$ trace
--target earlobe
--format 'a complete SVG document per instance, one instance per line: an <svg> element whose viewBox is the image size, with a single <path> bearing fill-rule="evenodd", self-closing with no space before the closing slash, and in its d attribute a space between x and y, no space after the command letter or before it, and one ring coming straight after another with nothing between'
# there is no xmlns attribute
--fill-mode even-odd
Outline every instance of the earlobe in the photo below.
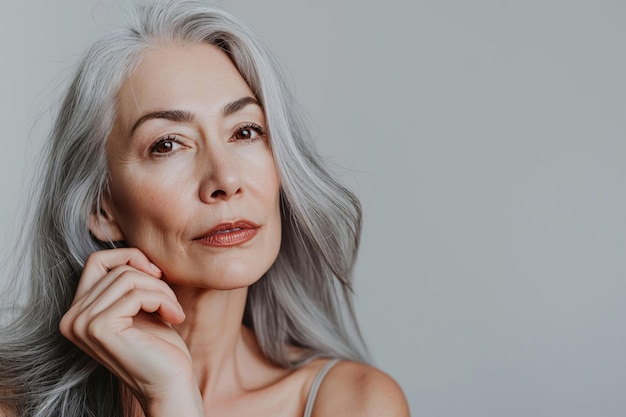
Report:
<svg viewBox="0 0 626 417"><path fill-rule="evenodd" d="M120 241L124 240L124 236L109 207L104 203L101 208L94 209L89 218L89 229L94 236L99 240L104 242L113 241Z"/></svg>

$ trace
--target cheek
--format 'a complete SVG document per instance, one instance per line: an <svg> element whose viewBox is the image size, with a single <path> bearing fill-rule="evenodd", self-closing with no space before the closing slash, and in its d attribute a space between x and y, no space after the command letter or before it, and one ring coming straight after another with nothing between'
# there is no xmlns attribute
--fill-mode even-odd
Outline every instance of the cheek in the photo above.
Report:
<svg viewBox="0 0 626 417"><path fill-rule="evenodd" d="M270 209L270 215L275 226L273 232L272 241L275 242L274 251L274 261L278 255L280 249L282 237L282 217L281 212L280 191L280 187L279 182L277 179L274 184L275 184L275 192L272 200L272 205Z"/></svg>
<svg viewBox="0 0 626 417"><path fill-rule="evenodd" d="M239 171L243 181L244 191L246 188L261 199L266 207L270 207L276 204L278 199L280 187L280 182L271 150L267 144L258 146L265 146L264 150L260 153L256 144L243 146L240 152L238 161Z"/></svg>
<svg viewBox="0 0 626 417"><path fill-rule="evenodd" d="M268 215L280 218L280 182L277 174L272 165L272 170L266 170L265 175L259 176L257 178L256 188L260 191L265 206L268 210Z"/></svg>
<svg viewBox="0 0 626 417"><path fill-rule="evenodd" d="M115 209L115 216L128 244L139 247L144 240L154 241L153 237L156 231L165 231L176 228L181 208L176 205L181 199L173 198L170 189L180 191L180 187L171 181L156 182L152 181L116 181L114 177L111 182L111 194L113 205Z"/></svg>

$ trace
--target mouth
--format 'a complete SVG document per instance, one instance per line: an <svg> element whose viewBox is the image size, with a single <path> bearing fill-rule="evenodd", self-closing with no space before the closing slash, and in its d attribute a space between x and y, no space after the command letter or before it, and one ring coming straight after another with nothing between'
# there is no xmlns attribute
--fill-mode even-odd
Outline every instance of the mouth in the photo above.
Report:
<svg viewBox="0 0 626 417"><path fill-rule="evenodd" d="M248 220L240 220L238 221L221 223L212 228L201 236L193 240L206 246L224 247L235 246L240 245L249 241L255 237L260 227L256 224Z"/></svg>

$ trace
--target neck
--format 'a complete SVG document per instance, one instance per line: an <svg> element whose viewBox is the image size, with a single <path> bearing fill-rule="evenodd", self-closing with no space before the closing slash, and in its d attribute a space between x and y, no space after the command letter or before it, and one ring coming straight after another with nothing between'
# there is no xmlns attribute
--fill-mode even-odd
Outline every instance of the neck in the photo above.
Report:
<svg viewBox="0 0 626 417"><path fill-rule="evenodd" d="M186 315L186 320L175 328L185 341L193 355L193 349L199 349L205 356L208 352L216 359L232 351L240 333L242 320L247 294L247 288L220 291L185 287L172 287Z"/></svg>
<svg viewBox="0 0 626 417"><path fill-rule="evenodd" d="M247 296L247 288L224 291L172 286L186 315L186 320L175 328L187 345L191 354L196 378L205 399L227 395L236 395L247 387L241 385L241 371L262 357L253 334L241 324Z"/></svg>

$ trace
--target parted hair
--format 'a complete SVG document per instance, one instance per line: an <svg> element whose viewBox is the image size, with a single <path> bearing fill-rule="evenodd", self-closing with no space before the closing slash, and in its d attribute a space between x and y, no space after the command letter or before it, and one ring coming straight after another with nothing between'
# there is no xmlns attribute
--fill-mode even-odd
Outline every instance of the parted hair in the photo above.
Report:
<svg viewBox="0 0 626 417"><path fill-rule="evenodd" d="M0 330L0 402L25 416L124 416L132 411L125 389L111 373L64 338L57 329L60 319L70 307L86 259L94 251L121 246L121 242L100 242L91 235L88 226L90 214L99 209L101 199L108 189L105 144L113 125L118 89L137 65L145 49L165 44L192 44L203 42L218 46L229 56L263 107L281 187L282 244L277 260L267 273L250 288L244 314L244 324L255 331L261 349L269 360L284 367L298 367L317 357L334 357L366 362L366 354L353 313L351 281L361 230L361 209L357 198L333 178L321 162L297 105L275 59L262 43L235 17L202 1L168 0L138 6L129 13L127 25L111 31L89 49L78 66L63 100L45 148L32 217L23 251L24 266L10 279L27 281L27 294L18 314ZM287 354L291 346L299 346L304 354L296 358Z"/></svg>

